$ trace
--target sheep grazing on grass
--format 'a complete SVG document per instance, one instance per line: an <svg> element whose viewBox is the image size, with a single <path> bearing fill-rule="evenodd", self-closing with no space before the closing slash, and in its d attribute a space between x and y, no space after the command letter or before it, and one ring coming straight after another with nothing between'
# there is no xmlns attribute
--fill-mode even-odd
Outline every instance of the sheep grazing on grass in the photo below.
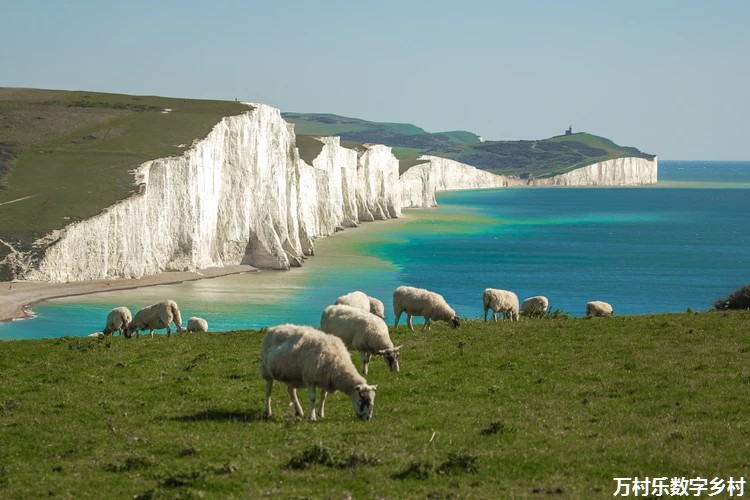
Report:
<svg viewBox="0 0 750 500"><path fill-rule="evenodd" d="M383 356L390 371L399 371L399 351L402 346L394 347L390 337L386 323L380 318L369 312L347 305L333 305L328 307L323 311L321 319L321 330L341 338L347 348L359 351L362 359L364 376L368 374L368 368L371 356Z"/></svg>
<svg viewBox="0 0 750 500"><path fill-rule="evenodd" d="M547 311L549 303L548 299L544 296L534 296L526 299L521 303L520 315L527 316L543 316Z"/></svg>
<svg viewBox="0 0 750 500"><path fill-rule="evenodd" d="M357 417L363 420L371 420L374 403L376 386L367 384L366 379L358 373L342 340L312 327L289 324L284 324L269 328L263 341L260 365L260 375L266 382L266 414L271 417L271 396L274 379L287 384L289 395L297 417L303 417L304 413L296 394L296 388L307 388L310 396L310 420L316 420L316 388L321 388L320 418L324 418L325 414L324 406L328 392L340 391L349 396Z"/></svg>
<svg viewBox="0 0 750 500"><path fill-rule="evenodd" d="M346 305L359 308L365 311L368 311L384 320L385 318L384 306L383 302L375 298L371 297L360 291L355 291L337 298L335 305Z"/></svg>
<svg viewBox="0 0 750 500"><path fill-rule="evenodd" d="M139 331L150 329L150 334L153 339L155 329L166 328L168 336L171 335L170 325L173 321L177 328L177 332L183 332L184 330L181 325L181 316L180 311L176 303L171 300L165 300L142 309L138 311L133 319L125 330L125 337L130 338L134 332L137 336Z"/></svg>
<svg viewBox="0 0 750 500"><path fill-rule="evenodd" d="M188 332L208 332L208 324L206 320L202 318L196 317L192 317L188 319L186 330Z"/></svg>
<svg viewBox="0 0 750 500"><path fill-rule="evenodd" d="M441 320L449 323L454 328L460 327L460 321L454 310L450 307L441 295L427 290L408 286L400 286L395 291L393 295L393 307L396 318L394 326L394 330L397 328L400 317L404 311L407 315L407 323L409 328L413 331L412 316L421 316L425 318L424 329L430 329L431 321Z"/></svg>
<svg viewBox="0 0 750 500"><path fill-rule="evenodd" d="M518 321L519 317L519 300L517 296L513 291L488 288L484 290L483 295L484 321L487 321L487 314L488 310L492 310L492 319L497 322L497 314L502 313L505 319L511 319L511 321Z"/></svg>
<svg viewBox="0 0 750 500"><path fill-rule="evenodd" d="M592 317L594 316L598 317L602 317L613 316L614 312L612 306L608 303L601 301L591 301L586 303L586 317Z"/></svg>
<svg viewBox="0 0 750 500"><path fill-rule="evenodd" d="M126 307L117 307L108 312L105 329L101 333L105 335L112 335L116 330L122 336L128 325L132 319L131 311Z"/></svg>

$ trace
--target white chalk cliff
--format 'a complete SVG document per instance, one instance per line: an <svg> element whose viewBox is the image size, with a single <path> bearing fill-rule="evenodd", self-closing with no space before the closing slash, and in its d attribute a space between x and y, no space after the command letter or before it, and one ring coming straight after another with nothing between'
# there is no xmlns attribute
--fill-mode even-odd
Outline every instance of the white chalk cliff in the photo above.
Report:
<svg viewBox="0 0 750 500"><path fill-rule="evenodd" d="M530 184L540 186L550 185L555 186L631 186L655 184L657 182L658 162L656 157L652 160L634 157L625 157L597 163L555 176L541 179L534 179Z"/></svg>
<svg viewBox="0 0 750 500"><path fill-rule="evenodd" d="M315 238L334 234L338 230L368 221L400 217L402 208L435 206L435 191L527 185L527 181L500 176L457 162L431 156L399 177L399 163L388 146L366 145L355 150L342 147L338 137L321 137L322 148L310 165L299 156L292 125L283 120L278 109L254 103L245 114L224 118L211 132L182 155L145 162L135 172L135 183L142 185L138 193L104 210L101 214L73 224L45 238L43 254L33 262L27 262L26 271L18 278L59 282L122 277L135 278L164 271L189 271L245 263L261 268L284 269L300 265L306 256L313 254ZM616 183L622 180L616 165L603 167L590 166L561 184L595 181L597 173ZM641 172L638 162L629 178L657 180L655 161L651 173ZM621 166L630 173L630 162Z"/></svg>

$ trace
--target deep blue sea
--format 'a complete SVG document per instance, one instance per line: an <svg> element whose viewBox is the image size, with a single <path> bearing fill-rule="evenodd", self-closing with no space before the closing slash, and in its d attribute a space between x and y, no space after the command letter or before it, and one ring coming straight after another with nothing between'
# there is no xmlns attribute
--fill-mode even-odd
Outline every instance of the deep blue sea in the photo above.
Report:
<svg viewBox="0 0 750 500"><path fill-rule="evenodd" d="M612 304L617 315L709 310L715 300L750 282L750 162L660 161L657 186L624 188L524 188L451 192L438 195L439 208L407 210L404 218L394 221L369 223L316 242L316 254L300 269L233 276L172 285L51 300L32 307L36 318L0 324L0 339L38 338L88 334L102 329L109 309L124 304L133 311L165 298L177 299L184 316L207 317L212 330L255 328L286 322L318 325L322 309L343 293L360 289L385 301L389 324L395 318L390 310L391 294L398 285L407 284L439 291L462 317L482 317L481 296L486 287L514 290L521 298L539 294L549 297L551 307L582 317L588 300L603 300Z"/></svg>

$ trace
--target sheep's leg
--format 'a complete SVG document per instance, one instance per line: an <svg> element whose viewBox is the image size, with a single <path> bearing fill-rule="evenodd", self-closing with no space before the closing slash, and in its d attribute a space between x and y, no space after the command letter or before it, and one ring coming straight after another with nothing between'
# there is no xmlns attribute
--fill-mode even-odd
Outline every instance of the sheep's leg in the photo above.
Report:
<svg viewBox="0 0 750 500"><path fill-rule="evenodd" d="M407 324L409 328L413 333L414 330L412 320L413 316L411 314L407 313Z"/></svg>
<svg viewBox="0 0 750 500"><path fill-rule="evenodd" d="M315 386L311 386L307 389L309 390L310 404L311 409L310 416L310 420L312 421L316 421L316 410L315 406L316 400L316 391Z"/></svg>
<svg viewBox="0 0 750 500"><path fill-rule="evenodd" d="M151 338L154 338L154 329L151 329L150 332Z"/></svg>
<svg viewBox="0 0 750 500"><path fill-rule="evenodd" d="M396 330L397 327L400 319L400 317L403 311L401 311L397 313L394 326L394 330Z"/></svg>
<svg viewBox="0 0 750 500"><path fill-rule="evenodd" d="M291 402L295 410L295 417L302 418L304 414L302 407L297 397L296 390L292 385L288 385L288 390Z"/></svg>
<svg viewBox="0 0 750 500"><path fill-rule="evenodd" d="M486 323L487 319L488 307L484 307L484 320Z"/></svg>
<svg viewBox="0 0 750 500"><path fill-rule="evenodd" d="M324 408L325 408L325 404L328 393L325 389L321 389L321 398L320 415L320 419L324 418L325 413Z"/></svg>
<svg viewBox="0 0 750 500"><path fill-rule="evenodd" d="M423 325L423 330L429 330L431 326L431 318L426 316L424 326Z"/></svg>
<svg viewBox="0 0 750 500"><path fill-rule="evenodd" d="M266 380L266 387L265 391L266 403L266 414L269 419L272 415L271 406L271 398L273 383L273 379L268 379L270 380Z"/></svg>
<svg viewBox="0 0 750 500"><path fill-rule="evenodd" d="M166 328L168 337L172 336L171 335L171 330L169 324L167 324Z"/></svg>
<svg viewBox="0 0 750 500"><path fill-rule="evenodd" d="M361 358L363 363L363 371L364 375L368 375L368 369L371 356L370 354L364 351L360 351Z"/></svg>

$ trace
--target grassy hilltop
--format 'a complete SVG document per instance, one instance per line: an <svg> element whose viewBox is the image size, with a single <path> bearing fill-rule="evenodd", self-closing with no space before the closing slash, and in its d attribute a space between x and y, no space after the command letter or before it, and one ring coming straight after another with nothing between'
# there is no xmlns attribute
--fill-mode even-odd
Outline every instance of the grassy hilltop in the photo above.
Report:
<svg viewBox="0 0 750 500"><path fill-rule="evenodd" d="M578 133L541 140L506 141L483 141L474 133L462 131L429 133L411 124L385 123L374 122L328 114L282 113L285 119L295 124L296 133L306 135L340 135L343 141L354 143L378 143L393 147L394 153L401 161L401 172L417 163L416 158L420 155L427 154L451 159L500 174L522 176L532 176L540 178L556 175L599 162L622 157L638 157L651 159L655 156L644 153L633 147L622 147L608 139L587 133Z"/></svg>
<svg viewBox="0 0 750 500"><path fill-rule="evenodd" d="M247 111L248 107L236 102L213 101L86 92L0 88L0 238L24 251L37 238L74 221L91 217L112 204L131 195L135 188L131 171L145 161L162 157L181 154L196 139L204 138L223 117ZM8 253L7 248L0 244L0 261Z"/></svg>
<svg viewBox="0 0 750 500"><path fill-rule="evenodd" d="M330 396L325 420L313 423L293 420L284 384L275 384L273 396L274 419L264 419L264 384L257 373L263 332L251 331L130 339L70 338L0 342L0 497L229 498L342 498L347 491L355 498L542 498L611 498L615 490L614 477L746 477L750 463L747 450L750 434L747 411L750 364L750 311L675 314L585 319L528 319L515 323L466 321L458 331L436 323L430 332L408 332L403 326L393 333L394 343L403 345L400 373L389 373L380 358L372 361L368 382L379 384L372 421L357 421L348 399L339 393ZM307 412L307 391L299 390L300 399Z"/></svg>

